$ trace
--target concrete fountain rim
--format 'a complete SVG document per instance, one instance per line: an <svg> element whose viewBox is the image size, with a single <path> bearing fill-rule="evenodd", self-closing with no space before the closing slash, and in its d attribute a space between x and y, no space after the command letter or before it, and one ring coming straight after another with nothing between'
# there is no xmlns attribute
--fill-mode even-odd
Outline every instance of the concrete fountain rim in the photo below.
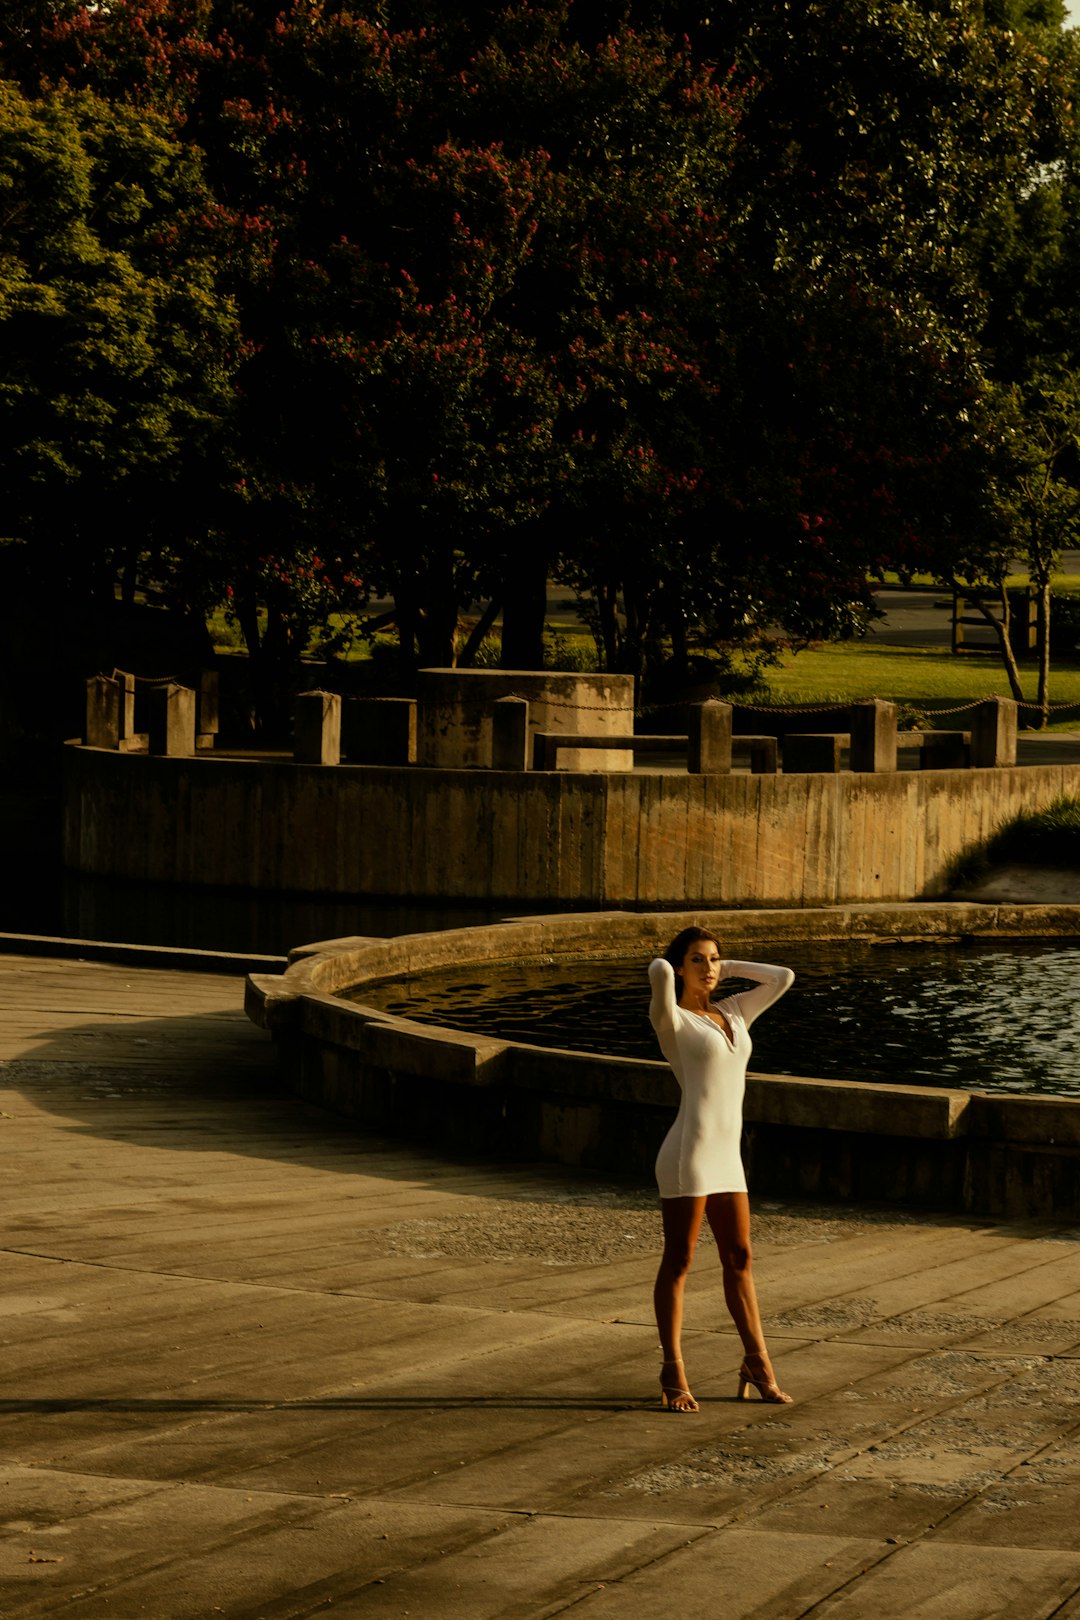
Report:
<svg viewBox="0 0 1080 1620"><path fill-rule="evenodd" d="M774 951L786 939L935 941L975 939L1076 938L1080 933L1080 907L934 902L813 909L563 914L390 939L344 938L297 947L284 975L253 974L247 981L246 1011L278 1041L284 1073L299 1095L379 1133L432 1142L438 1151L516 1161L538 1159L645 1180L677 1102L677 1087L665 1062L536 1046L415 1022L338 994L367 981L514 956L525 960L620 957L639 950L644 963L689 921L710 926L748 957L767 942ZM1080 1099L751 1072L744 1101L744 1156L755 1193L910 1202L980 1214L1080 1221Z"/></svg>
<svg viewBox="0 0 1080 1620"><path fill-rule="evenodd" d="M417 1042L427 1047L425 1069L442 1049L460 1059L471 1047L480 1066L502 1050L527 1048L547 1055L667 1074L661 1059L588 1056L571 1048L537 1047L502 1037L475 1034L398 1015L344 996L370 982L480 964L509 955L523 963L624 958L640 949L644 965L681 928L691 923L710 928L750 957L756 944L813 941L961 942L967 939L1073 938L1080 936L1080 905L991 904L962 901L917 901L814 908L578 912L520 917L455 929L388 937L346 936L294 947L284 975L251 974L247 982L246 1009L254 1022L274 1031L307 1029L321 1040L356 1047L362 1029L380 1026L399 1035L415 1052ZM975 1091L848 1080L813 1084L968 1099ZM999 1097L998 1101L1059 1102L1077 1109L1080 1099ZM792 1081L800 1077L756 1076L757 1080ZM449 1066L460 1079L459 1061Z"/></svg>

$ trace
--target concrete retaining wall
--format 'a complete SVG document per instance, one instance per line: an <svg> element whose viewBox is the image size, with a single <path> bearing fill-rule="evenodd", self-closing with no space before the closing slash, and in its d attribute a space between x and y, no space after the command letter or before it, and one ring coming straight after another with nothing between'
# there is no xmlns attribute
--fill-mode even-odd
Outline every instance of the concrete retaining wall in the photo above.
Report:
<svg viewBox="0 0 1080 1620"><path fill-rule="evenodd" d="M63 861L69 869L90 876L324 895L546 906L811 906L931 897L945 892L949 862L968 844L988 837L1003 819L1045 805L1061 793L1080 794L1080 765L870 774L753 776L741 775L522 773L363 766L324 766L216 757L175 759L129 756L71 744L66 751Z"/></svg>
<svg viewBox="0 0 1080 1620"><path fill-rule="evenodd" d="M380 978L438 974L439 968L501 959L563 961L641 955L643 1002L646 963L688 921L711 927L734 953L753 958L766 939L772 948L785 939L1075 936L1080 928L1080 908L959 905L902 908L544 918L381 941L341 940L304 948L284 975L254 975L248 980L247 1011L277 1040L288 1081L302 1095L378 1129L440 1144L448 1150L517 1159L538 1158L649 1179L658 1147L673 1117L678 1091L666 1064L541 1048L429 1026L340 999L334 992ZM834 1199L889 1200L930 1207L1070 1220L1080 1218L1080 1101L1062 1098L1025 1098L951 1089L751 1074L746 1094L744 1154L752 1191Z"/></svg>

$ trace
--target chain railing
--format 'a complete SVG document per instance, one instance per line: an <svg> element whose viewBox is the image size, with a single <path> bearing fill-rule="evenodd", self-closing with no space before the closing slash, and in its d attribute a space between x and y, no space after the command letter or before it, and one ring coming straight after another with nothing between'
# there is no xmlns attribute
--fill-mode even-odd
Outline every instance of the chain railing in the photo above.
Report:
<svg viewBox="0 0 1080 1620"><path fill-rule="evenodd" d="M140 676L114 667L109 678L113 680L129 678L138 684L149 686L163 686L177 684L182 684L181 678L175 675L167 677L158 677L152 678Z"/></svg>

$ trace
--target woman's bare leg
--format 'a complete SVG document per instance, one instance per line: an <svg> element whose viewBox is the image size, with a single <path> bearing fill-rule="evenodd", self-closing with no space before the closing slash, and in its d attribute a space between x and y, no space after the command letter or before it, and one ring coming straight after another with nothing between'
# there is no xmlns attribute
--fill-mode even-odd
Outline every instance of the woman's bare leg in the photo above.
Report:
<svg viewBox="0 0 1080 1620"><path fill-rule="evenodd" d="M770 1384L776 1383L766 1346L752 1271L749 1200L745 1192L711 1194L706 1201L706 1216L716 1241L722 1266L725 1301L743 1346L745 1356L752 1364L752 1370Z"/></svg>
<svg viewBox="0 0 1080 1620"><path fill-rule="evenodd" d="M661 1374L661 1384L667 1392L669 1403L679 1410L696 1411L697 1405L689 1391L682 1364L681 1338L685 1281L690 1268L707 1202L703 1196L661 1199L664 1246L654 1288L654 1306L664 1362ZM683 1398L672 1397L671 1390L683 1391Z"/></svg>

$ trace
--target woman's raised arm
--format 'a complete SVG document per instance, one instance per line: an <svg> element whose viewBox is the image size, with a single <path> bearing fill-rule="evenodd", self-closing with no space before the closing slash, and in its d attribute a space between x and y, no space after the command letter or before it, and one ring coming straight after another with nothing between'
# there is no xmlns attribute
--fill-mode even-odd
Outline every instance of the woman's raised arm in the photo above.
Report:
<svg viewBox="0 0 1080 1620"><path fill-rule="evenodd" d="M665 1030L674 1030L676 1008L675 975L670 963L665 958L655 958L650 965L648 971L652 991L649 1012L650 1021L658 1034Z"/></svg>
<svg viewBox="0 0 1080 1620"><path fill-rule="evenodd" d="M738 993L737 999L742 1017L748 1027L765 1010L776 1001L790 988L795 976L789 968L775 965L725 959L721 965L721 978L744 978L757 981L755 989Z"/></svg>

